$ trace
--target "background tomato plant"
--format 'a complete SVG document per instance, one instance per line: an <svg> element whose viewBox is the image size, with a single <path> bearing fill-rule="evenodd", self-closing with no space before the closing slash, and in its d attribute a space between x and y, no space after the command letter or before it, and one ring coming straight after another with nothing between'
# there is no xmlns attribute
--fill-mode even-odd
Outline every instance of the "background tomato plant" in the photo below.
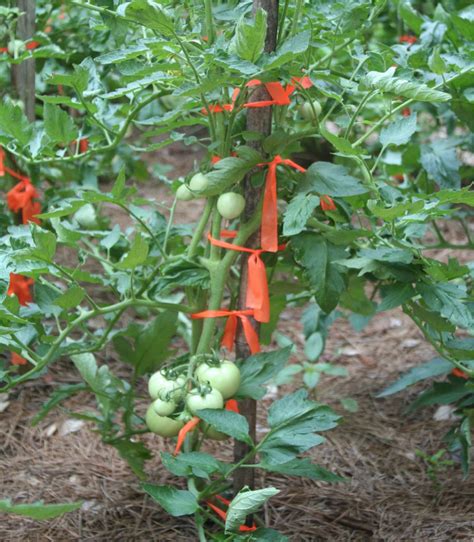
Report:
<svg viewBox="0 0 474 542"><path fill-rule="evenodd" d="M318 363L327 330L337 315L345 315L360 329L375 314L401 305L441 356L384 395L425 377L459 371L421 396L414 406L455 401L460 417L449 437L449 446L462 449L463 468L468 471L472 408L472 266L452 258L446 263L430 257L426 250L439 247L472 249L470 222L472 168L459 157L472 147L472 49L472 9L461 1L431 7L407 2L281 2L276 52L264 53L266 18L263 10L251 15L251 2L206 5L204 24L201 3L133 1L91 5L73 1L55 31L35 35L41 46L16 58L3 55L3 69L31 55L38 59L37 121L30 125L16 101L7 95L0 109L0 141L9 158L41 188L45 211L40 225L10 226L1 239L2 347L24 356L31 364L23 375L6 363L2 373L4 391L40 375L60 357L70 358L84 381L58 390L38 415L37 422L65 398L86 388L97 396L99 414L75 414L96 424L104 440L117 448L139 477L145 477L144 462L151 454L136 436L146 431L136 382L160 368L194 364L193 357L218 348L222 326L214 319L190 320L192 312L236 305L239 270L236 253L207 244L204 235L209 226L215 238L222 228L215 201L222 192L242 191L242 180L249 174L255 187L263 186L266 171L258 166L281 154L308 168L305 175L282 166L277 171L282 236L289 242L287 250L263 256L270 276L287 280L270 281L271 320L261 328L261 343L270 343L281 310L288 304L306 307L304 321L308 365L299 367L310 390L316 386L318 373L338 369ZM199 416L215 429L247 444L263 469L332 481L337 478L297 456L323 439L315 433L335 426L338 416L299 392L277 400L268 415L269 433L259 444L250 440L245 419L234 412L209 410ZM169 209L142 199L129 179L166 182L163 167L155 166L150 180L140 157L176 141L203 146L204 160L184 179L176 179L169 187L175 192L198 171L206 175L209 184L196 195L207 199L198 225L175 224L176 200ZM225 465L207 453L188 450L176 457L163 454L163 465L174 474L188 478L188 491L148 484L143 487L172 515L195 514L201 536L207 509L203 500L229 487L228 479L239 465ZM253 98L249 80L287 83L305 74L313 85L296 87L287 106L273 106L273 130L269 137L248 129L244 104ZM285 348L239 361L242 379L237 399L262 398L265 384L282 372L291 350ZM232 530L277 490L270 488L239 493L238 514L230 507L227 529ZM6 294L11 271L35 279L35 302L23 307ZM96 356L109 342L133 371L130 380L118 378L103 359L97 364ZM235 243L242 246L260 225L259 209L229 226L240 231ZM459 248L445 239L440 225L446 219L462 223L467 241ZM133 227L113 225L102 210L114 205L127 213ZM47 3L37 11L43 28L52 14ZM190 351L172 352L175 337L182 336ZM6 9L1 14L13 29L17 12ZM301 111L317 99L319 104L309 115ZM98 182L108 177L116 180L110 188ZM76 143L86 136L90 144L85 150ZM332 198L334 205L322 205L322 196ZM233 102L233 89L241 90Z"/></svg>

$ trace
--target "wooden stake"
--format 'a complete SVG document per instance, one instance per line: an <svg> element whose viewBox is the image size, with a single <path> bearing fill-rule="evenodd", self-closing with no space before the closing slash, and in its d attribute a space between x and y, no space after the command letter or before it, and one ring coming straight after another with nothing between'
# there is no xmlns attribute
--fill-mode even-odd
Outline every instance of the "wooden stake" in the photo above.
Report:
<svg viewBox="0 0 474 542"><path fill-rule="evenodd" d="M25 108L25 114L30 122L34 122L35 118L35 60L30 58L15 66L12 74L14 83L19 97L23 103ZM35 0L18 0L18 8L21 13L17 25L17 38L25 41L31 39L35 32Z"/></svg>
<svg viewBox="0 0 474 542"><path fill-rule="evenodd" d="M278 0L253 0L253 14L261 7L267 12L267 33L265 43L265 52L271 52L276 49L276 43L278 23ZM247 115L247 130L267 136L271 133L272 123L272 107L249 109ZM244 179L244 193L246 201L245 215L246 219L254 214L260 200L262 189L251 186L250 175ZM240 413L247 418L249 424L251 437L255 442L256 436L256 400L247 399L239 402ZM255 484L255 469L238 469L234 475L234 492L236 493L246 486L253 488ZM245 302L248 278L247 273L247 255L242 255L241 260L241 275L239 295L239 308L245 308ZM236 355L238 359L244 359L250 356L250 352L240 325L236 340ZM248 446L241 442L235 441L234 450L234 461L238 462L249 452ZM252 93L252 101L268 100L269 97L264 87L259 87ZM249 240L247 246L253 248L260 248L260 232L256 232ZM261 141L249 142L256 150L261 151ZM253 322L255 328L258 329L258 324ZM248 518L249 524L252 518Z"/></svg>

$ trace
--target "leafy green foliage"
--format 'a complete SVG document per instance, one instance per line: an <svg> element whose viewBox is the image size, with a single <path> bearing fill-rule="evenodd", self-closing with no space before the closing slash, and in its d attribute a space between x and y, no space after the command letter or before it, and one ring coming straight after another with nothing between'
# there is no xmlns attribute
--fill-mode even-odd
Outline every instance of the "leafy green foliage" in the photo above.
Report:
<svg viewBox="0 0 474 542"><path fill-rule="evenodd" d="M45 504L41 501L29 504L12 504L10 500L0 500L0 513L5 513L25 516L37 520L46 520L58 517L66 513L74 511L78 509L82 506L82 502L58 504Z"/></svg>

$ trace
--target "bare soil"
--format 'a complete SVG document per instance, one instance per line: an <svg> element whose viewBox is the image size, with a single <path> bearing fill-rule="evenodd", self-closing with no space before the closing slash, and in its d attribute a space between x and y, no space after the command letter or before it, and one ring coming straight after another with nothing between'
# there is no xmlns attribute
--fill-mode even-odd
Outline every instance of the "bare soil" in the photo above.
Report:
<svg viewBox="0 0 474 542"><path fill-rule="evenodd" d="M428 477L425 464L416 454L417 449L433 455L442 445L442 438L452 422L434 419L436 406L406 415L407 404L429 383L418 384L409 390L385 399L376 399L374 395L402 373L435 355L418 330L400 310L376 316L361 333L356 333L346 321L341 319L332 327L325 358L348 368L349 377L323 377L318 389L318 400L329 404L345 418L339 427L327 433L327 441L309 454L312 460L346 478L344 483L330 484L259 473L259 485L273 485L281 490L265 509L265 521L295 542L314 541L428 541L474 541L474 479L463 480L458 464L440 472L435 483ZM57 363L45 377L25 385L0 401L9 403L0 415L0 498L9 498L16 503L43 500L48 503L84 500L81 510L53 520L40 522L11 515L1 516L0 538L6 542L79 541L83 542L142 541L176 542L197 540L191 520L170 517L140 490L138 481L114 449L104 444L87 423L74 425L65 409L57 409L35 428L31 426L31 419L57 384L78 382L78 378L67 359ZM148 464L151 481L158 483L176 483L160 464L158 451L171 448L172 444L151 434L143 438L157 455ZM298 347L293 362L303 358L300 312L289 308L283 313L278 330L293 339ZM185 174L191 167L196 155L175 147L160 154L160 161L174 166L176 174ZM160 184L154 183L140 189L143 194L160 202L169 202L169 197ZM89 395L81 394L65 404L70 409L92 410L95 404ZM262 403L258 430L264 431L266 409L277 396L272 389ZM223 460L232 458L232 444L225 442L210 446ZM180 220L191 221L200 211L200 203L177 212ZM359 411L354 413L344 411L339 400L348 397L358 400ZM128 371L116 362L112 349L107 349L103 358L119 373ZM453 242L462 240L462 233L452 224L446 227ZM443 260L449 253L443 252L436 255ZM289 389L300 387L298 381Z"/></svg>

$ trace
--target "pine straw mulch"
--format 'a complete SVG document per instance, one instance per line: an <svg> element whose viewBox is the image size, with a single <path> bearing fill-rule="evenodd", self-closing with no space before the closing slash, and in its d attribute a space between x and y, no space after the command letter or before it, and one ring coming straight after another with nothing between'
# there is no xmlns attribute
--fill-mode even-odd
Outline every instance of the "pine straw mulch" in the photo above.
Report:
<svg viewBox="0 0 474 542"><path fill-rule="evenodd" d="M320 464L347 478L347 482L334 485L259 473L258 486L273 485L282 492L271 500L265 512L267 522L296 541L437 541L474 540L474 478L462 482L459 467L451 467L439 475L438 488L429 480L422 460L414 454L418 448L432 454L439 448L450 421L434 421L434 407L405 416L403 412L408 403L426 384L416 385L414 390L378 400L373 396L402 372L433 355L418 331L403 314L395 311L378 317L360 334L356 334L342 321L333 327L328 347L328 356L349 369L349 378L322 378L320 399L330 404L344 416L344 421L337 429L327 433L328 441L313 451L310 457ZM65 361L53 368L48 378L29 384L9 397L10 404L0 416L0 476L1 498L9 497L15 502L30 502L42 499L48 503L84 500L83 509L53 520L41 522L13 516L3 516L1 524L2 539L9 542L24 541L183 541L197 540L190 520L171 518L141 492L136 479L114 449L108 447L85 425L72 432L65 410L56 410L35 428L28 425L36 410L47 398L53 384L74 382L76 377ZM281 325L292 339L300 341L301 329L296 311L287 311ZM151 481L162 484L175 481L160 465L156 456L148 465ZM83 394L67 402L67 407L86 410L94 407L89 395ZM354 397L360 405L357 413L345 413L338 402L343 397ZM155 453L172 445L148 434L144 438ZM231 459L231 444L212 444L223 459ZM264 430L265 418L262 412L258 428ZM274 398L272 391L265 401L265 409Z"/></svg>

